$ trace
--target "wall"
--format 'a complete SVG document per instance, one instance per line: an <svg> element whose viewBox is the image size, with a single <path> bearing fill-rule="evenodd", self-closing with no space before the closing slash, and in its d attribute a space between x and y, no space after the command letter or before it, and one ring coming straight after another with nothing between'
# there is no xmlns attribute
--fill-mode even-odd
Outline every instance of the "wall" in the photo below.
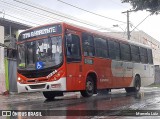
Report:
<svg viewBox="0 0 160 119"><path fill-rule="evenodd" d="M3 94L6 90L5 76L5 72L4 61L4 48L0 46L0 94ZM4 27L2 26L0 26L0 43L4 44Z"/></svg>
<svg viewBox="0 0 160 119"><path fill-rule="evenodd" d="M155 84L160 84L160 69L159 65L157 66L155 66Z"/></svg>

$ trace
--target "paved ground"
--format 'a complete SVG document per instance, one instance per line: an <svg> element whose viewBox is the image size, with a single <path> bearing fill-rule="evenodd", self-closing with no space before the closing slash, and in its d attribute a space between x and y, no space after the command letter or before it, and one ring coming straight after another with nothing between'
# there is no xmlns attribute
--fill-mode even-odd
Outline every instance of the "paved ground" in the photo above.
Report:
<svg viewBox="0 0 160 119"><path fill-rule="evenodd" d="M40 92L33 93L29 93L17 94L5 96L0 95L0 110L20 110L25 112L26 111L32 111L41 110L43 115L45 110L47 114L53 116L40 117L43 118L49 119L56 118L54 119L61 118L67 119L86 118L94 118L92 119L101 118L113 118L111 119L118 118L122 118L120 119L127 118L144 118L142 119L159 118L156 114L160 115L160 88L152 87L144 87L146 88L141 88L141 89L140 93L134 94L126 94L125 90L123 89L116 90L112 90L112 92L107 95L95 95L89 98L84 98L80 96L79 92L73 93L65 93L65 97L59 97L54 100L50 101L46 100ZM119 115L124 115L131 115L133 116L116 116ZM20 118L25 118L27 119L29 117L23 116ZM0 117L0 119L3 118L7 118L5 117ZM139 114L139 116L134 115L136 114L137 111L137 115ZM107 116L109 115L115 115L113 116ZM84 115L85 116L80 116L80 115ZM16 117L11 117L14 118L18 118ZM152 111L149 110L154 110ZM59 115L57 116L54 115ZM70 115L68 116L65 115Z"/></svg>

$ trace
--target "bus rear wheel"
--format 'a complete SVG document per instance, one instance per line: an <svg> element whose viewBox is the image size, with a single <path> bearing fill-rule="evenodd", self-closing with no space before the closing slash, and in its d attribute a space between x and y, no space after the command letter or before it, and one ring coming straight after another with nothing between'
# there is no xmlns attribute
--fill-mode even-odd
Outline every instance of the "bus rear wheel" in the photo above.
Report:
<svg viewBox="0 0 160 119"><path fill-rule="evenodd" d="M136 75L135 78L135 82L134 87L129 87L125 88L126 92L128 93L135 92L139 92L141 85L140 77Z"/></svg>
<svg viewBox="0 0 160 119"><path fill-rule="evenodd" d="M94 88L94 82L92 78L93 77L88 76L86 82L86 89L82 91L81 90L81 95L84 97L89 97L93 95L94 94L94 90L95 86Z"/></svg>
<svg viewBox="0 0 160 119"><path fill-rule="evenodd" d="M139 92L140 91L141 83L140 78L141 77L137 76L135 78L135 85L134 90L135 92Z"/></svg>
<svg viewBox="0 0 160 119"><path fill-rule="evenodd" d="M44 97L49 100L53 100L55 97L56 96L54 92L50 91L46 91L44 92L43 93Z"/></svg>

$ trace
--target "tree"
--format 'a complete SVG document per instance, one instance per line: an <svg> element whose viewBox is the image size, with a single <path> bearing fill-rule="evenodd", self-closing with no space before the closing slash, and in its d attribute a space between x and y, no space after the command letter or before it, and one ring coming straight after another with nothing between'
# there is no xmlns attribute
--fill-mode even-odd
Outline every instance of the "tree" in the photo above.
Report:
<svg viewBox="0 0 160 119"><path fill-rule="evenodd" d="M149 11L153 14L159 14L160 12L160 0L121 0L123 4L124 3L130 3L135 11L141 10L145 10Z"/></svg>

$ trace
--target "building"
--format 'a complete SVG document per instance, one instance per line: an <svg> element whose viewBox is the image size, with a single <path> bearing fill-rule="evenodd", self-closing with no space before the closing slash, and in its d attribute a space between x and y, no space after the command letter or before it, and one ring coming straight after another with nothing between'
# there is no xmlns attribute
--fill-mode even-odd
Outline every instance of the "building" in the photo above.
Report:
<svg viewBox="0 0 160 119"><path fill-rule="evenodd" d="M4 28L4 42L7 47L14 48L14 46L11 46L15 44L15 43L14 39L15 41L18 37L18 32L19 30L23 30L31 28L31 26L28 26L28 25L13 21L3 18L0 18L0 26L3 26Z"/></svg>
<svg viewBox="0 0 160 119"><path fill-rule="evenodd" d="M21 23L9 20L4 18L0 18L0 94L3 94L5 92L12 92L16 91L17 88L16 83L16 69L17 71L16 66L16 43L18 35L18 31L20 30L24 30L32 27Z"/></svg>

